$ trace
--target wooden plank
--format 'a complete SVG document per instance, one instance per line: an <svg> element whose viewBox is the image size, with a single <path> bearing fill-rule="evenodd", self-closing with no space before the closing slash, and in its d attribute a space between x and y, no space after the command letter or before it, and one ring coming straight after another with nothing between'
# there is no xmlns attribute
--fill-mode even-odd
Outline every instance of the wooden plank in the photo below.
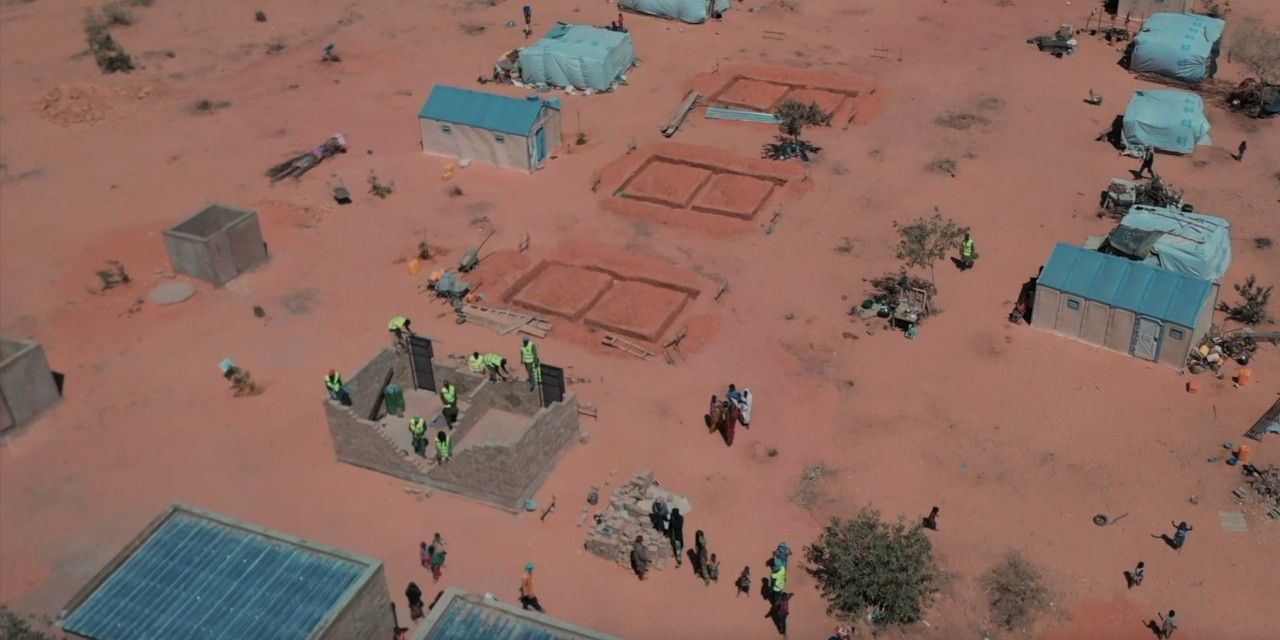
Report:
<svg viewBox="0 0 1280 640"><path fill-rule="evenodd" d="M684 120L697 102L702 97L701 93L695 90L691 90L680 104L673 115L672 119L661 130L665 137L671 137L676 133Z"/></svg>
<svg viewBox="0 0 1280 640"><path fill-rule="evenodd" d="M1280 400L1277 400L1259 419L1245 435L1243 436L1257 441L1261 441L1262 437L1267 431L1268 426L1275 423L1280 423Z"/></svg>

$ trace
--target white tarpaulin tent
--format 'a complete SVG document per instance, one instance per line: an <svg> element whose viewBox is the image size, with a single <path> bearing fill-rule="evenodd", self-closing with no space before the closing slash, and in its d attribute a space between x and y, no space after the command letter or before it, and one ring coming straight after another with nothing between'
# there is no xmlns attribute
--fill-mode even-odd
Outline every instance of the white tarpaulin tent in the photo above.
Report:
<svg viewBox="0 0 1280 640"><path fill-rule="evenodd" d="M618 0L619 8L639 13L677 20L688 23L702 23L715 14L727 11L731 6L731 0Z"/></svg>

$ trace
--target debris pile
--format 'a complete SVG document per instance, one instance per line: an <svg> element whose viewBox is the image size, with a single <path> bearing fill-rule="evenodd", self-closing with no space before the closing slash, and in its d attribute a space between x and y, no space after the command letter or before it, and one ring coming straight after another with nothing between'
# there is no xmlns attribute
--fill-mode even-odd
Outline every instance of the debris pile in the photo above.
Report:
<svg viewBox="0 0 1280 640"><path fill-rule="evenodd" d="M345 137L339 133L332 136L319 146L309 152L303 153L271 167L265 174L270 180L272 184L287 178L297 179L326 159L340 153L345 153L347 147Z"/></svg>
<svg viewBox="0 0 1280 640"><path fill-rule="evenodd" d="M1234 110L1241 111L1254 118L1262 118L1272 116L1280 113L1280 84L1271 84L1260 82L1253 78L1248 78L1241 82L1235 89L1231 90L1227 97L1227 104Z"/></svg>
<svg viewBox="0 0 1280 640"><path fill-rule="evenodd" d="M1246 332L1234 331L1225 334L1215 325L1206 334L1199 345L1188 354L1188 371L1194 374L1203 373L1206 369L1220 375L1222 362L1228 358L1243 366L1249 363L1258 347L1257 340Z"/></svg>
<svg viewBox="0 0 1280 640"><path fill-rule="evenodd" d="M1261 506L1267 517L1276 520L1280 520L1280 466L1272 465L1262 468L1249 464L1245 464L1243 471L1246 483L1235 491L1235 495L1242 500L1251 500Z"/></svg>
<svg viewBox="0 0 1280 640"><path fill-rule="evenodd" d="M613 492L605 509L594 516L595 522L585 541L585 548L592 553L615 562L623 566L630 566L630 553L636 536L643 536L646 550L654 568L661 569L672 555L671 545L663 534L656 529L650 519L653 503L659 496L664 497L669 508L677 508L687 517L691 508L687 500L660 488L654 478L654 471L650 469L641 472ZM692 542L692 532L685 531L687 544Z"/></svg>

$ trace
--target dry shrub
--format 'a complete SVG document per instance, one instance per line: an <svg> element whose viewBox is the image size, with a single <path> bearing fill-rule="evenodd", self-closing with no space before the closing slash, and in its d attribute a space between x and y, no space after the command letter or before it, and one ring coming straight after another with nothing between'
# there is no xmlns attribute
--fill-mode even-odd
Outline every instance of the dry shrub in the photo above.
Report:
<svg viewBox="0 0 1280 640"><path fill-rule="evenodd" d="M1241 20L1235 27L1235 32L1228 46L1228 52L1232 60L1238 61L1245 65L1256 78L1268 83L1280 83L1280 34L1269 28L1263 20Z"/></svg>
<svg viewBox="0 0 1280 640"><path fill-rule="evenodd" d="M951 158L944 157L937 158L927 164L926 167L929 171L948 175L952 177L956 176L958 168L958 162Z"/></svg>
<svg viewBox="0 0 1280 640"><path fill-rule="evenodd" d="M1011 551L981 579L981 585L987 594L991 612L997 623L1007 630L1026 628L1038 614L1050 606L1050 596L1041 570L1015 551Z"/></svg>
<svg viewBox="0 0 1280 640"><path fill-rule="evenodd" d="M950 112L947 114L934 119L935 124L951 129L963 131L977 125L984 125L989 124L989 120L980 115L968 112Z"/></svg>
<svg viewBox="0 0 1280 640"><path fill-rule="evenodd" d="M225 101L205 99L200 99L191 106L190 111L193 115L207 115L212 114L231 105L230 101Z"/></svg>

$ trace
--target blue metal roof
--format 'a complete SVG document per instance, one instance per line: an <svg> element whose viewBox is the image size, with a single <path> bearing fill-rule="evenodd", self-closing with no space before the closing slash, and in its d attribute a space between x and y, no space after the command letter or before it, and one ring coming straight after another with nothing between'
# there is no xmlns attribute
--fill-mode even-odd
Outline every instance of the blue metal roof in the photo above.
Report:
<svg viewBox="0 0 1280 640"><path fill-rule="evenodd" d="M1142 263L1060 243L1055 247L1038 280L1037 284L1155 319L1195 328L1206 299L1212 292L1212 284L1208 281L1153 267Z"/></svg>
<svg viewBox="0 0 1280 640"><path fill-rule="evenodd" d="M335 608L344 602L346 593L369 567L357 562L176 510L60 624L67 631L98 640L150 640L168 638L191 640L304 640L312 636Z"/></svg>
<svg viewBox="0 0 1280 640"><path fill-rule="evenodd" d="M592 632L587 635L571 631L566 624L540 614L532 616L508 612L501 606L478 601L473 597L450 598L446 609L425 636L418 636L428 640L583 640L587 638L604 638L609 636Z"/></svg>
<svg viewBox="0 0 1280 640"><path fill-rule="evenodd" d="M419 117L515 135L528 136L543 107L541 99L522 99L475 91L444 85L436 85L421 110Z"/></svg>

